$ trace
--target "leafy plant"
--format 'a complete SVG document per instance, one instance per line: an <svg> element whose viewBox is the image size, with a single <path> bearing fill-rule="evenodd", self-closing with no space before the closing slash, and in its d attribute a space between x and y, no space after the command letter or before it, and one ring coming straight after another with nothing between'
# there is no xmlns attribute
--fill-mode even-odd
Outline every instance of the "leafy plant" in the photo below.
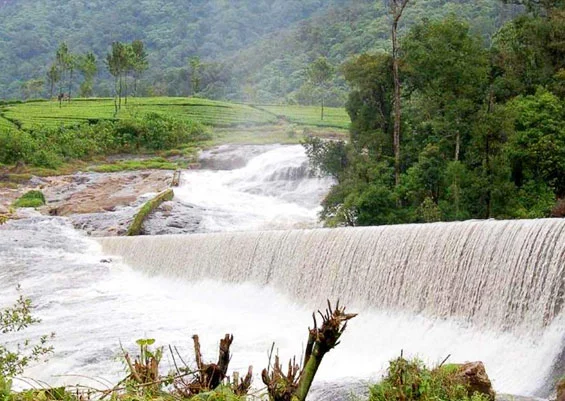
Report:
<svg viewBox="0 0 565 401"><path fill-rule="evenodd" d="M52 353L53 347L49 345L49 340L54 337L54 333L47 335L43 335L35 342L29 339L26 339L12 346L7 345L3 341L0 345L0 379L3 380L0 384L4 387L9 386L8 378L21 374L28 365L35 361L39 361ZM0 310L0 334L5 334L22 331L32 325L40 323L40 320L32 315L33 306L31 300L20 294L16 302L10 307Z"/></svg>
<svg viewBox="0 0 565 401"><path fill-rule="evenodd" d="M27 207L34 208L39 207L45 205L46 201L44 195L41 191L36 190L32 190L27 192L14 202L13 206L17 208L22 208Z"/></svg>

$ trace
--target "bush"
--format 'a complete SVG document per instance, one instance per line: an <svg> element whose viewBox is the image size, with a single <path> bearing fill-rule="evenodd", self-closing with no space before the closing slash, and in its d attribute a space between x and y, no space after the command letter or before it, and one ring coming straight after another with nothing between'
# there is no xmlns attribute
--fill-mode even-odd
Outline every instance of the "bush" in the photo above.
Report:
<svg viewBox="0 0 565 401"><path fill-rule="evenodd" d="M0 131L0 164L14 164L18 162L28 163L34 166L55 169L61 166L64 162L75 159L86 159L100 155L106 155L124 152L138 152L142 150L148 150L152 151L174 149L181 145L209 139L210 137L202 125L191 120L181 120L155 113L150 113L140 118L114 121L103 121L92 124L85 124L72 127L61 127L57 128L39 127L28 132L16 130Z"/></svg>
<svg viewBox="0 0 565 401"><path fill-rule="evenodd" d="M408 360L401 357L390 362L388 371L382 382L371 387L369 401L388 401L393 400L416 401L489 401L488 396L476 393L470 396L466 387L456 379L455 374L458 370L458 365L446 365L430 370L418 359Z"/></svg>
<svg viewBox="0 0 565 401"><path fill-rule="evenodd" d="M46 201L42 191L33 190L27 192L14 202L13 206L17 208L22 208L29 207L34 208L39 207L45 205Z"/></svg>

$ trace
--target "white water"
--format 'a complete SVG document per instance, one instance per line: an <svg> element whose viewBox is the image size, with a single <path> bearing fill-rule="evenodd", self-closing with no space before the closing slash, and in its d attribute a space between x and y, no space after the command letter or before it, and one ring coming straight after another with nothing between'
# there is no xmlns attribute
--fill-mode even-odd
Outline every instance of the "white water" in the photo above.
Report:
<svg viewBox="0 0 565 401"><path fill-rule="evenodd" d="M199 170L183 172L180 188L175 189L176 200L198 207L202 219L198 232L234 231L268 229L283 229L305 227L314 227L319 225L317 215L320 210L320 203L332 184L329 178L310 177L307 158L303 147L299 145L292 146L269 146L265 152L254 156L242 167L231 170Z"/></svg>
<svg viewBox="0 0 565 401"><path fill-rule="evenodd" d="M80 374L114 381L122 372L121 364L115 359L121 343L128 347L139 337L156 337L161 345L174 344L190 359L190 336L196 332L201 336L206 356L211 359L216 358L216 342L227 332L235 334L233 369L245 371L248 364L254 365L257 373L265 366L271 341L275 341L283 357L301 353L310 319L311 308L298 305L271 287L265 287L250 283L228 284L206 280L193 282L164 277L149 277L118 263L101 263L102 253L99 245L76 232L63 219L40 219L10 223L0 230L0 258L3 268L0 274L1 298L3 305L15 298L14 285L21 283L25 293L34 299L43 322L28 333L30 335L56 331L55 353L50 362L32 369L25 374L52 383L75 383L84 379L59 375ZM403 351L409 355L417 355L428 362L438 362L451 353L451 361L483 360L498 391L519 394L534 394L550 372L552 361L560 350L563 333L563 324L557 319L538 336L527 336L493 330L481 330L450 320L435 319L409 313L389 312L366 308L349 326L341 345L329 354L320 371L319 380L337 382L375 378L385 370L387 361Z"/></svg>
<svg viewBox="0 0 565 401"><path fill-rule="evenodd" d="M325 360L317 380L353 386L361 380L377 379L389 361L403 351L433 364L451 353L450 361L482 360L499 392L527 395L547 395L546 382L552 374L555 359L563 349L565 326L562 309L564 279L565 221L480 222L340 230L307 230L256 232L103 240L106 249L71 228L64 219L44 217L11 222L0 227L0 308L16 299L15 286L20 283L25 294L31 297L43 322L26 333L31 336L56 331L55 352L49 363L32 368L25 374L54 384L84 382L83 378L67 376L72 373L114 381L123 375L122 365L116 359L121 344L130 349L136 338L153 337L162 345L175 345L191 360L191 334L199 333L207 359L216 358L218 340L227 332L235 334L233 368L244 372L251 363L258 374L267 362L267 351L274 340L283 358L302 353L312 309L322 307L326 297L339 297L361 315L350 323L341 343ZM317 201L329 183L307 176L302 150L296 147L270 147L268 152L256 154L248 164L235 170L186 172L177 198L203 209L202 231L232 231L316 225ZM111 263L99 262L110 254L123 255L133 270L117 258ZM340 399L335 395L321 395L318 399Z"/></svg>

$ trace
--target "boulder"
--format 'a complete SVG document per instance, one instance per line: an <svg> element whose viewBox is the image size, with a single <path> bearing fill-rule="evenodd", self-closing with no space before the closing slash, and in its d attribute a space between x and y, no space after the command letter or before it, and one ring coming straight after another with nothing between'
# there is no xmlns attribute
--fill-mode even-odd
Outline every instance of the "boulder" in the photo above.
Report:
<svg viewBox="0 0 565 401"><path fill-rule="evenodd" d="M477 392L488 396L490 400L495 400L495 393L493 389L492 384L487 374L483 362L468 362L459 366L457 373L457 378L467 389L470 396L476 392Z"/></svg>

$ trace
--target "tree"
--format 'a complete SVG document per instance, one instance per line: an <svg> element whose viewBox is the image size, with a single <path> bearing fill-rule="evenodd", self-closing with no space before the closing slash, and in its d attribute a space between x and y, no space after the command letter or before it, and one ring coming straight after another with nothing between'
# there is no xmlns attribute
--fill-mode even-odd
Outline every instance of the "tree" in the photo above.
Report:
<svg viewBox="0 0 565 401"><path fill-rule="evenodd" d="M45 82L41 79L32 79L25 82L22 86L22 90L24 99L36 98L40 97L44 87Z"/></svg>
<svg viewBox="0 0 565 401"><path fill-rule="evenodd" d="M191 94L194 95L198 94L200 92L201 78L201 72L202 64L200 58L197 56L191 58L189 62L190 70L190 74Z"/></svg>
<svg viewBox="0 0 565 401"><path fill-rule="evenodd" d="M507 150L511 160L513 181L519 188L531 181L546 183L560 199L565 196L565 108L559 98L544 89L540 89L535 95L527 96L521 96L510 102L509 107L515 115L515 132L511 137L508 143Z"/></svg>
<svg viewBox="0 0 565 401"><path fill-rule="evenodd" d="M400 49L398 35L398 26L404 11L410 0L390 0L390 9L392 16L392 28L391 32L392 48L392 61L394 85L394 97L393 95L394 113L393 142L395 162L395 183L398 187L400 183L401 163L401 151L400 149L402 116L401 93L401 86L399 66L400 62Z"/></svg>
<svg viewBox="0 0 565 401"><path fill-rule="evenodd" d="M320 57L308 66L307 73L308 79L311 83L317 87L320 92L321 102L321 120L324 120L324 103L327 89L327 85L332 78L334 73L334 69L325 57Z"/></svg>
<svg viewBox="0 0 565 401"><path fill-rule="evenodd" d="M542 15L547 16L551 15L554 10L565 8L565 0L503 0L504 3L509 4L517 4L525 6L529 11L537 15Z"/></svg>
<svg viewBox="0 0 565 401"><path fill-rule="evenodd" d="M54 90L57 84L60 80L61 79L61 75L56 63L53 63L50 67L47 73L47 82L49 86L50 92L50 98L52 99L54 96Z"/></svg>
<svg viewBox="0 0 565 401"><path fill-rule="evenodd" d="M66 43L62 42L57 50L56 55L56 62L57 68L60 74L59 87L59 103L61 108L63 96L63 85L65 81L65 77L72 74L68 74L70 67L72 63L72 56Z"/></svg>
<svg viewBox="0 0 565 401"><path fill-rule="evenodd" d="M83 56L79 57L77 61L77 65L79 70L83 76L83 81L80 86L80 97L88 97L92 96L93 82L98 69L97 64L96 56L92 52L88 52Z"/></svg>
<svg viewBox="0 0 565 401"><path fill-rule="evenodd" d="M134 95L137 95L137 87L138 83L142 76L148 68L149 64L147 58L148 56L145 50L143 42L140 40L136 40L132 42L131 47L132 52L131 53L132 58L131 63L130 62L133 75L134 83Z"/></svg>
<svg viewBox="0 0 565 401"><path fill-rule="evenodd" d="M47 344L54 334L42 336L36 343L32 343L29 339L24 340L10 348L3 342L0 343L0 379L12 377L22 373L25 368L33 361L38 361L52 352L53 348ZM22 331L32 325L39 323L40 320L32 316L33 306L30 299L20 295L16 302L13 306L0 310L0 334L5 334Z"/></svg>
<svg viewBox="0 0 565 401"><path fill-rule="evenodd" d="M115 114L121 109L121 102L123 91L123 77L127 70L129 61L128 56L127 46L120 42L113 42L111 46L111 50L106 57L106 63L109 73L114 77L115 105Z"/></svg>
<svg viewBox="0 0 565 401"><path fill-rule="evenodd" d="M351 88L346 108L351 120L350 132L352 145L356 152L366 152L370 157L378 160L393 157L394 153L392 136L393 130L392 98L393 94L392 57L384 52L373 55L364 54L352 60L344 66L344 74L347 82Z"/></svg>
<svg viewBox="0 0 565 401"><path fill-rule="evenodd" d="M456 161L460 159L470 136L470 127L486 96L490 69L488 54L484 48L481 39L470 34L468 24L452 16L442 21L426 21L414 27L402 42L404 53L403 61L406 86L412 94L415 122L427 127L429 137L435 137L434 141L440 145L446 156Z"/></svg>

